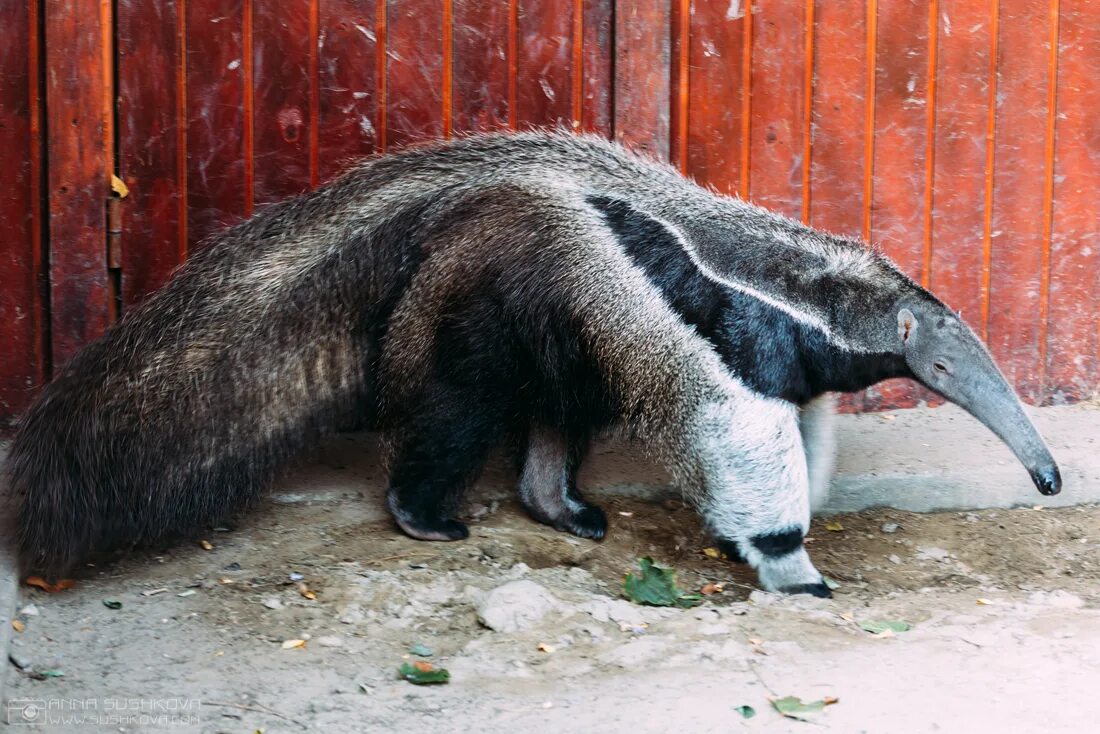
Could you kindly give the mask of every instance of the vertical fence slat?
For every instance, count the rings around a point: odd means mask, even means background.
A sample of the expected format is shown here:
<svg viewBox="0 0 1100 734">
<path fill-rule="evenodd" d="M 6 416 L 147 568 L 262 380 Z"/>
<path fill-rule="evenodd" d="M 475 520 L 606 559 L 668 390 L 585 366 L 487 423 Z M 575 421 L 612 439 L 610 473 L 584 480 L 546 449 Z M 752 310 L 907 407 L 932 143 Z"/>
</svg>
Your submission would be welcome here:
<svg viewBox="0 0 1100 734">
<path fill-rule="evenodd" d="M 933 248 L 929 283 L 932 290 L 976 330 L 980 330 L 984 281 L 984 260 L 986 141 L 988 122 L 988 96 L 992 17 L 989 4 L 965 0 L 939 0 L 936 103 L 932 227 Z"/>
<path fill-rule="evenodd" d="M 1011 9 L 1004 7 L 1000 15 L 999 64 L 994 171 L 989 346 L 1008 378 L 1027 399 L 1035 400 L 1040 390 L 1039 336 L 1038 315 L 1042 296 L 1040 283 L 1044 240 L 1042 212 L 1047 98 L 1049 0 L 1015 0 Z"/>
<path fill-rule="evenodd" d="M 866 114 L 867 64 L 866 0 L 837 0 L 817 4 L 815 15 L 815 76 L 813 111 L 810 211 L 813 226 L 838 233 L 860 237 L 864 202 L 864 178 L 867 162 L 863 135 Z"/>
<path fill-rule="evenodd" d="M 518 0 L 516 52 L 516 124 L 521 129 L 533 126 L 570 126 L 572 117 L 572 52 L 574 3 L 570 0 Z"/>
<path fill-rule="evenodd" d="M 187 131 L 187 227 L 189 244 L 193 246 L 215 231 L 247 215 L 251 208 L 248 162 L 245 157 L 246 139 L 251 133 L 245 113 L 245 84 L 252 62 L 251 55 L 246 53 L 244 35 L 246 0 L 187 0 L 186 17 L 187 58 L 185 87 Z"/>
<path fill-rule="evenodd" d="M 4 346 L 0 351 L 0 432 L 9 427 L 46 377 L 44 330 L 46 318 L 42 276 L 41 142 L 39 138 L 42 119 L 39 85 L 38 2 L 0 4 L 0 27 L 10 30 L 0 52 L 0 107 L 5 113 L 0 125 L 0 170 L 6 171 L 6 183 L 0 190 L 0 227 L 5 234 L 0 241 L 0 341 Z"/>
<path fill-rule="evenodd" d="M 321 0 L 318 45 L 319 88 L 317 92 L 319 104 L 318 158 L 320 179 L 325 181 L 338 173 L 353 159 L 376 152 L 378 144 L 378 103 L 376 70 L 377 37 L 375 27 L 376 3 L 386 0 Z"/>
<path fill-rule="evenodd" d="M 453 108 L 454 130 L 459 131 L 483 131 L 507 128 L 509 119 L 508 79 L 509 0 L 454 0 L 453 46 L 454 50 Z"/>
<path fill-rule="evenodd" d="M 744 43 L 745 8 L 743 3 L 736 2 L 729 6 L 719 3 L 695 3 L 690 18 L 690 35 L 688 41 L 689 80 L 687 173 L 724 194 L 737 193 L 740 179 L 743 86 L 740 71 Z"/>
<path fill-rule="evenodd" d="M 1095 396 L 1100 388 L 1100 325 L 1095 312 L 1100 308 L 1100 128 L 1100 86 L 1097 82 L 1097 65 L 1100 61 L 1100 14 L 1094 2 L 1087 0 L 1060 0 L 1057 106 L 1058 106 L 1051 271 L 1051 305 L 1049 313 L 1049 341 L 1047 373 L 1051 401 L 1058 403 Z"/>
<path fill-rule="evenodd" d="M 44 4 L 46 33 L 46 104 L 49 135 L 48 147 L 49 233 L 51 329 L 53 363 L 58 366 L 69 360 L 79 348 L 101 334 L 110 322 L 112 305 L 106 266 L 106 200 L 109 192 L 110 124 L 105 105 L 107 92 L 104 64 L 104 46 L 110 42 L 110 31 L 97 5 L 94 13 L 79 12 L 75 3 L 58 0 L 47 0 Z"/>
<path fill-rule="evenodd" d="M 597 133 L 609 137 L 612 132 L 612 105 L 611 82 L 613 53 L 612 34 L 613 0 L 584 0 L 583 5 L 581 91 L 581 129 L 586 132 Z"/>
<path fill-rule="evenodd" d="M 777 0 L 753 6 L 753 18 L 751 137 L 749 198 L 755 203 L 796 218 L 800 216 L 802 208 L 802 158 L 804 67 L 804 0 Z"/>
<path fill-rule="evenodd" d="M 119 0 L 118 7 L 118 78 L 119 174 L 129 188 L 129 196 L 123 201 L 122 296 L 124 306 L 133 305 L 162 284 L 186 254 L 185 221 L 181 221 L 180 118 L 178 104 L 182 80 L 180 72 L 180 0 Z"/>
<path fill-rule="evenodd" d="M 670 109 L 670 0 L 637 0 L 616 6 L 614 89 L 615 100 L 614 133 L 616 140 L 664 160 L 669 159 Z"/>
<path fill-rule="evenodd" d="M 391 147 L 442 135 L 442 10 L 440 0 L 389 0 L 387 16 L 387 51 L 386 55 L 388 92 L 387 99 L 387 145 Z"/>
<path fill-rule="evenodd" d="M 255 179 L 255 205 L 260 206 L 306 190 L 311 186 L 311 93 L 310 56 L 312 49 L 310 17 L 314 0 L 254 0 L 253 11 L 254 107 L 252 125 L 254 136 L 253 168 Z"/>
</svg>

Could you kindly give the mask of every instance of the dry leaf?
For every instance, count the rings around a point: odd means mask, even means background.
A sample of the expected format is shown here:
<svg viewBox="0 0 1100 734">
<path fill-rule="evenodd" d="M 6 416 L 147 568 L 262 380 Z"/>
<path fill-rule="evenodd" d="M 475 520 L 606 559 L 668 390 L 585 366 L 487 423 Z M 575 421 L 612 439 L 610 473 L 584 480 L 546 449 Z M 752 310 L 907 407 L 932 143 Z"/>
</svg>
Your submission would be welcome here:
<svg viewBox="0 0 1100 734">
<path fill-rule="evenodd" d="M 748 641 L 751 645 L 758 646 L 763 644 L 764 640 L 757 638 L 749 638 Z"/>
<path fill-rule="evenodd" d="M 720 557 L 721 555 L 720 551 L 714 547 L 707 547 L 702 550 L 703 554 L 709 558 L 716 559 Z"/>
<path fill-rule="evenodd" d="M 881 420 L 886 421 L 892 421 L 896 419 L 896 416 L 888 414 L 883 414 L 879 416 Z"/>
<path fill-rule="evenodd" d="M 306 644 L 306 641 L 302 639 L 291 639 L 285 641 L 281 644 L 281 648 L 285 650 L 286 649 L 304 648 Z"/>
<path fill-rule="evenodd" d="M 700 590 L 703 595 L 710 595 L 723 592 L 724 588 L 722 584 L 712 582 L 704 585 Z"/>
<path fill-rule="evenodd" d="M 822 699 L 825 705 L 831 705 L 835 704 L 839 702 L 839 698 L 834 696 L 826 696 Z"/>
<path fill-rule="evenodd" d="M 430 672 L 434 669 L 431 663 L 424 661 L 417 661 L 412 665 L 419 671 L 425 673 Z"/>
<path fill-rule="evenodd" d="M 630 511 L 619 511 L 618 515 L 625 517 L 631 517 L 635 514 L 634 513 Z"/>
<path fill-rule="evenodd" d="M 57 582 L 52 584 L 46 581 L 42 578 L 38 576 L 32 576 L 25 579 L 25 584 L 39 588 L 49 593 L 56 593 L 71 588 L 75 582 L 71 579 L 62 579 Z"/>
<path fill-rule="evenodd" d="M 551 645 L 546 643 L 540 642 L 537 646 L 537 650 L 541 652 L 547 653 L 551 653 L 555 652 L 555 647 Z"/>
<path fill-rule="evenodd" d="M 21 621 L 17 619 L 13 619 L 11 622 L 11 626 L 15 632 L 23 632 L 25 628 L 25 624 Z"/>
<path fill-rule="evenodd" d="M 301 596 L 307 599 L 312 600 L 316 600 L 316 593 L 310 589 L 304 582 L 300 582 L 297 586 L 298 591 Z"/>
<path fill-rule="evenodd" d="M 840 532 L 844 530 L 843 526 L 840 522 L 836 521 L 827 521 L 824 526 L 826 530 L 833 532 Z"/>
<path fill-rule="evenodd" d="M 201 540 L 200 545 L 204 550 L 209 551 L 213 550 L 214 548 L 213 544 L 206 540 Z"/>
<path fill-rule="evenodd" d="M 976 600 L 976 604 L 981 605 L 990 605 L 994 603 L 990 600 L 983 598 L 979 598 L 977 599 Z"/>
<path fill-rule="evenodd" d="M 127 197 L 129 193 L 129 189 L 123 180 L 116 175 L 112 174 L 111 177 L 111 190 L 121 198 Z"/>
</svg>

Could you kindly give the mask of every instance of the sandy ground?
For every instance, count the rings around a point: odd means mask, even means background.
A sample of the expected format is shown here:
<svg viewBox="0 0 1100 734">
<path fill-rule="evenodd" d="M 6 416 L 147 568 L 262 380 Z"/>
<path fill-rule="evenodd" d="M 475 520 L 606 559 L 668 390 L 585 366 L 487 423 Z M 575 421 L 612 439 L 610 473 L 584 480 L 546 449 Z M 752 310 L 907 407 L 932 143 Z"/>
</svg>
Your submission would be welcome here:
<svg viewBox="0 0 1100 734">
<path fill-rule="evenodd" d="M 34 731 L 429 731 L 786 732 L 826 727 L 839 732 L 1094 731 L 1100 705 L 1100 507 L 1026 508 L 917 514 L 895 510 L 869 510 L 816 520 L 809 547 L 820 569 L 839 584 L 832 601 L 755 592 L 751 572 L 703 552 L 707 545 L 694 512 L 667 496 L 603 496 L 613 526 L 608 540 L 597 544 L 552 531 L 527 519 L 507 488 L 513 480 L 497 466 L 470 497 L 471 539 L 453 544 L 423 544 L 398 535 L 381 509 L 382 476 L 364 437 L 341 437 L 236 524 L 158 554 L 140 554 L 89 572 L 74 588 L 56 595 L 23 586 L 10 649 L 6 715 L 15 724 L 38 711 Z M 677 572 L 680 584 L 689 591 L 717 581 L 725 588 L 690 610 L 635 606 L 622 598 L 622 576 L 645 554 Z M 418 687 L 397 678 L 397 666 L 420 658 L 451 671 L 450 684 Z M 838 698 L 810 723 L 783 718 L 768 701 L 789 694 L 810 701 Z M 860 629 L 861 622 L 908 621 L 913 629 L 881 638 Z M 110 708 L 123 708 L 129 720 L 120 725 Z M 417 644 L 431 649 L 430 658 L 410 653 Z M 84 717 L 81 725 L 61 723 L 66 714 Z M 143 707 L 152 719 L 133 720 L 132 712 Z M 740 706 L 753 706 L 755 718 L 742 718 Z"/>
</svg>

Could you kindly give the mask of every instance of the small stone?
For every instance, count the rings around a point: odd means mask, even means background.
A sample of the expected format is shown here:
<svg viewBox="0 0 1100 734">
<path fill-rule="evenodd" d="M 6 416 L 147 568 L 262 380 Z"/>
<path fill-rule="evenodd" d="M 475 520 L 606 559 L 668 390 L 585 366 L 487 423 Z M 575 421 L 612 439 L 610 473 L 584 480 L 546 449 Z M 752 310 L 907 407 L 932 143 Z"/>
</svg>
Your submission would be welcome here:
<svg viewBox="0 0 1100 734">
<path fill-rule="evenodd" d="M 558 602 L 544 587 L 529 580 L 515 580 L 497 587 L 487 593 L 477 606 L 477 615 L 480 622 L 485 626 L 497 632 L 510 633 L 519 631 L 529 628 L 560 606 Z"/>
<path fill-rule="evenodd" d="M 39 616 L 39 610 L 35 604 L 27 604 L 19 610 L 19 615 L 28 616 Z"/>
<path fill-rule="evenodd" d="M 366 616 L 361 607 L 357 604 L 350 604 L 339 611 L 339 621 L 344 624 L 359 624 L 365 622 Z"/>
<path fill-rule="evenodd" d="M 881 530 L 883 533 L 892 534 L 896 532 L 900 527 L 898 523 L 891 522 L 887 522 L 881 526 Z"/>
<path fill-rule="evenodd" d="M 330 648 L 337 648 L 343 646 L 344 642 L 342 637 L 334 635 L 327 635 L 325 636 L 321 636 L 317 638 L 316 643 L 320 646 Z"/>
<path fill-rule="evenodd" d="M 273 597 L 265 598 L 262 603 L 267 609 L 276 610 L 282 609 L 284 606 L 282 602 L 277 598 Z"/>
<path fill-rule="evenodd" d="M 922 547 L 917 549 L 918 557 L 923 560 L 942 561 L 947 560 L 951 554 L 947 550 L 936 547 Z"/>
<path fill-rule="evenodd" d="M 896 554 L 891 554 L 888 558 L 889 561 L 894 564 L 899 565 L 902 563 L 901 558 Z"/>
</svg>

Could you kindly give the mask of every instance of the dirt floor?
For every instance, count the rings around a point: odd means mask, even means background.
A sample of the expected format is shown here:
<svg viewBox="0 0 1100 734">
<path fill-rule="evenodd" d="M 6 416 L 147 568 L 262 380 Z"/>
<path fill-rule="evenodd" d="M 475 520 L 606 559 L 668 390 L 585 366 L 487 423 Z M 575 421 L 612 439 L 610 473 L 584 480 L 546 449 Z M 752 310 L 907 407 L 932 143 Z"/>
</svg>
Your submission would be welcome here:
<svg viewBox="0 0 1100 734">
<path fill-rule="evenodd" d="M 818 567 L 839 584 L 832 601 L 755 592 L 752 573 L 703 551 L 708 545 L 694 512 L 673 499 L 602 498 L 613 528 L 604 543 L 580 540 L 531 522 L 506 490 L 508 475 L 495 469 L 470 499 L 471 539 L 452 544 L 425 544 L 399 536 L 385 516 L 375 489 L 381 471 L 371 462 L 345 467 L 339 451 L 329 450 L 238 523 L 159 554 L 136 555 L 98 570 L 60 594 L 23 587 L 8 675 L 8 718 L 13 724 L 33 717 L 39 731 L 428 731 L 785 732 L 823 726 L 842 732 L 1094 731 L 1100 703 L 1100 507 L 1006 509 L 928 514 L 873 510 L 816 520 L 808 543 Z M 621 597 L 623 576 L 644 555 L 675 571 L 684 590 L 724 586 L 687 610 L 635 606 Z M 397 678 L 398 665 L 422 659 L 451 672 L 447 685 L 416 686 Z M 807 702 L 838 698 L 808 722 L 782 718 L 769 701 L 790 695 Z M 877 637 L 860 626 L 874 621 L 906 621 L 913 629 Z"/>
</svg>

